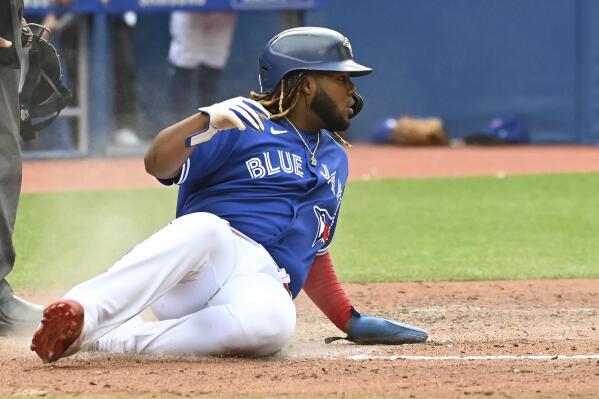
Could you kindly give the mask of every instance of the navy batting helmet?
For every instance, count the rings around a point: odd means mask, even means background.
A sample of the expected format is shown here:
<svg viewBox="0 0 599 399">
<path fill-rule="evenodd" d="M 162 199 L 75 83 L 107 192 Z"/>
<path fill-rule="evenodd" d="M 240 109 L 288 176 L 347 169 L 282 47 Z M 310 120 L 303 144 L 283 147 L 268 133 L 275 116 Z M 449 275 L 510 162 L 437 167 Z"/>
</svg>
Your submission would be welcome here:
<svg viewBox="0 0 599 399">
<path fill-rule="evenodd" d="M 351 76 L 361 76 L 371 73 L 372 69 L 357 63 L 353 59 L 353 53 L 351 45 L 348 39 L 340 33 L 330 29 L 315 27 L 300 27 L 286 30 L 278 34 L 269 41 L 259 59 L 260 72 L 259 70 L 260 89 L 261 93 L 270 93 L 289 72 L 303 70 L 341 72 L 349 72 Z"/>
</svg>

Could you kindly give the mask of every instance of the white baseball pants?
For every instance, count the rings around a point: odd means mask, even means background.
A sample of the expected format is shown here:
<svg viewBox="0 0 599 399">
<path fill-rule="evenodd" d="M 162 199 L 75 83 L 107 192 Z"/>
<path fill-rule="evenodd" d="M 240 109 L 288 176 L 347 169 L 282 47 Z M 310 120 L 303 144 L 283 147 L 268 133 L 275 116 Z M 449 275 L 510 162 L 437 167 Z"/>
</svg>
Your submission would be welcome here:
<svg viewBox="0 0 599 399">
<path fill-rule="evenodd" d="M 236 21 L 236 14 L 232 12 L 208 12 L 204 13 L 184 11 L 176 11 L 171 14 L 170 23 L 171 41 L 168 58 L 171 63 L 178 67 L 192 69 L 202 65 L 217 69 L 223 69 L 228 59 Z"/>
<path fill-rule="evenodd" d="M 289 294 L 283 284 L 289 281 L 284 269 L 279 269 L 265 249 L 231 229 L 225 220 L 209 213 L 195 213 L 178 218 L 135 247 L 106 272 L 73 288 L 63 298 L 79 301 L 85 309 L 84 328 L 78 343 L 84 347 L 97 346 L 101 351 L 177 355 L 216 355 L 237 354 L 255 356 L 270 355 L 280 350 L 293 334 L 296 321 L 295 307 Z M 146 323 L 139 315 L 149 305 L 160 321 Z"/>
</svg>

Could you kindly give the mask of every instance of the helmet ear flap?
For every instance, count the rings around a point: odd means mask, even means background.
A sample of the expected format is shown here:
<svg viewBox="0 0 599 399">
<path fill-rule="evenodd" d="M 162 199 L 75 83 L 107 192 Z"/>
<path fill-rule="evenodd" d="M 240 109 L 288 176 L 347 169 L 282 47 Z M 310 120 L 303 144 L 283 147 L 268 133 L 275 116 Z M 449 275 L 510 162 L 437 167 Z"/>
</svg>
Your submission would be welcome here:
<svg viewBox="0 0 599 399">
<path fill-rule="evenodd" d="M 355 117 L 358 113 L 362 110 L 364 103 L 363 97 L 356 93 L 354 93 L 352 97 L 354 101 L 354 103 L 352 107 L 351 107 L 353 111 L 351 118 Z"/>
</svg>

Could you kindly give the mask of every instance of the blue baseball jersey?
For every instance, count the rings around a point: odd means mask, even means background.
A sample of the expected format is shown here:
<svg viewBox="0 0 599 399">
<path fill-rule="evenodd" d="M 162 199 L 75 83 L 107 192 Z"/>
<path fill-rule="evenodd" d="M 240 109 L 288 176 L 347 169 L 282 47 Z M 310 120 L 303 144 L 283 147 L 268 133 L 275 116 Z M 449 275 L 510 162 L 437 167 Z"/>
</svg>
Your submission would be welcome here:
<svg viewBox="0 0 599 399">
<path fill-rule="evenodd" d="M 179 192 L 177 206 L 177 217 L 196 212 L 209 212 L 227 220 L 231 226 L 264 246 L 280 268 L 285 268 L 291 279 L 290 288 L 293 298 L 302 289 L 316 255 L 324 254 L 332 241 L 343 194 L 348 175 L 348 160 L 346 150 L 323 129 L 320 133 L 320 142 L 316 151 L 317 166 L 311 164 L 311 155 L 293 127 L 285 120 L 273 121 L 265 120 L 265 132 L 257 132 L 249 128 L 244 131 L 232 129 L 219 132 L 209 141 L 196 146 L 191 155 L 183 166 L 178 179 L 160 181 L 165 184 L 179 183 Z M 312 152 L 317 144 L 317 135 L 299 131 Z"/>
</svg>

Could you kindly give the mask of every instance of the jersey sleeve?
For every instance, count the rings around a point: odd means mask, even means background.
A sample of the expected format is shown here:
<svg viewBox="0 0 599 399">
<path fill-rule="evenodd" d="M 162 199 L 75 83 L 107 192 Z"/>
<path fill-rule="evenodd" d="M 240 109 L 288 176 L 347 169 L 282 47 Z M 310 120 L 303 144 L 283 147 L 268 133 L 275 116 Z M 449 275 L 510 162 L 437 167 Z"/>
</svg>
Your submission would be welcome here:
<svg viewBox="0 0 599 399">
<path fill-rule="evenodd" d="M 184 164 L 178 177 L 175 182 L 177 185 L 197 183 L 216 171 L 226 163 L 237 145 L 241 134 L 239 130 L 235 129 L 219 131 L 210 141 L 197 145 L 191 155 Z"/>
<path fill-rule="evenodd" d="M 181 173 L 180 171 L 179 174 L 176 176 L 175 177 L 166 179 L 156 178 L 160 183 L 166 186 L 170 186 L 174 184 L 180 179 Z"/>
<path fill-rule="evenodd" d="M 240 135 L 237 129 L 219 131 L 211 140 L 196 146 L 191 155 L 184 163 L 176 176 L 166 179 L 156 178 L 160 183 L 167 186 L 175 184 L 180 185 L 189 180 L 200 180 L 204 177 L 212 173 L 225 163 L 235 146 Z M 190 173 L 192 162 L 194 166 L 193 172 L 190 177 Z"/>
</svg>

